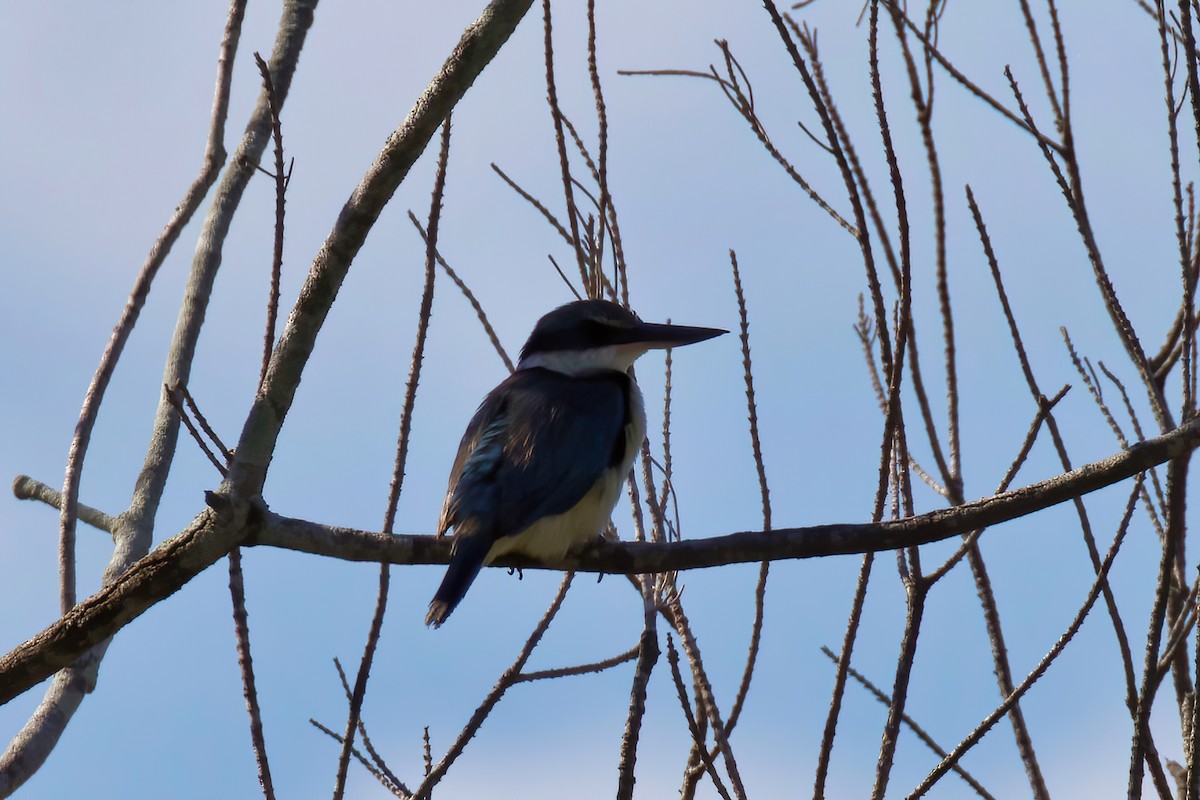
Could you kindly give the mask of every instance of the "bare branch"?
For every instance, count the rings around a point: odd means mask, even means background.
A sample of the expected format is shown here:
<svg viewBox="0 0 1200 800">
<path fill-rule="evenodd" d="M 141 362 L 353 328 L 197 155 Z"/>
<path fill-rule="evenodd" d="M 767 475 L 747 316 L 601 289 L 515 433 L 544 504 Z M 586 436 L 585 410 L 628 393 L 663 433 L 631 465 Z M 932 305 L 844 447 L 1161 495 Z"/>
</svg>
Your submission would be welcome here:
<svg viewBox="0 0 1200 800">
<path fill-rule="evenodd" d="M 445 186 L 451 131 L 451 118 L 448 113 L 443 126 L 428 223 L 424 283 L 418 315 L 418 324 L 400 420 L 396 454 L 386 507 L 383 533 L 388 536 L 392 533 L 405 474 L 412 420 L 432 309 L 436 270 L 436 250 Z M 380 567 L 377 600 L 349 704 L 349 711 L 335 779 L 334 800 L 341 800 L 344 794 L 350 755 L 356 730 L 360 725 L 362 705 L 387 605 L 390 582 L 390 566 L 384 562 Z"/>
<path fill-rule="evenodd" d="M 342 210 L 336 224 L 317 255 L 272 357 L 266 380 L 247 417 L 231 473 L 221 493 L 241 500 L 257 496 L 264 482 L 274 446 L 318 334 L 353 259 L 382 211 L 443 120 L 510 36 L 533 0 L 494 0 L 470 26 L 399 128 L 394 131 Z"/>
<path fill-rule="evenodd" d="M 254 671 L 245 598 L 244 578 L 240 548 L 234 547 L 229 554 L 229 580 L 238 662 L 243 684 L 243 693 L 250 721 L 251 740 L 260 782 L 265 800 L 274 800 L 275 794 L 269 764 Z M 276 191 L 274 245 L 271 266 L 263 349 L 259 377 L 259 386 L 265 378 L 274 341 L 280 294 L 287 187 L 289 176 L 284 175 L 284 156 L 279 102 L 275 92 L 269 65 L 256 51 L 254 57 L 263 80 L 263 88 L 271 118 L 272 139 L 274 143 L 275 171 L 272 175 Z M 208 448 L 198 436 L 188 416 L 180 409 L 180 416 L 207 454 L 212 458 Z M 209 433 L 228 460 L 231 455 L 214 433 Z M 206 431 L 212 431 L 197 410 L 196 414 Z M 228 474 L 225 465 L 214 460 L 222 475 Z M 190 395 L 185 395 L 193 408 Z"/>
<path fill-rule="evenodd" d="M 697 642 L 676 593 L 672 598 L 669 610 L 682 645 L 691 665 L 697 693 L 697 705 L 705 710 L 720 754 L 731 782 L 734 794 L 740 800 L 746 800 L 746 794 L 736 761 L 712 691 L 712 686 L 703 667 Z M 699 748 L 704 749 L 702 740 Z"/>
<path fill-rule="evenodd" d="M 763 529 L 768 532 L 773 528 L 770 495 L 758 426 L 758 410 L 753 378 L 749 336 L 748 313 L 735 251 L 729 250 L 739 311 L 740 331 L 747 402 L 749 431 L 752 454 L 758 478 L 762 507 Z M 727 722 L 727 732 L 731 733 L 736 725 L 749 690 L 759 651 L 765 611 L 765 594 L 769 573 L 769 562 L 762 562 L 755 590 L 755 615 L 752 623 L 750 641 L 742 679 Z"/>
<path fill-rule="evenodd" d="M 940 757 L 945 758 L 948 754 L 936 742 L 918 723 L 906 713 L 902 715 L 903 722 L 911 729 L 926 746 Z M 881 703 L 890 708 L 891 704 L 890 698 L 861 673 L 851 667 L 848 671 L 849 675 L 857 681 Z M 993 800 L 993 796 L 971 775 L 956 764 L 951 767 L 979 796 Z M 829 648 L 822 646 L 821 651 L 836 664 L 839 659 Z"/>
<path fill-rule="evenodd" d="M 52 487 L 25 475 L 18 475 L 14 480 L 12 488 L 14 497 L 21 499 L 37 500 L 52 507 L 62 509 L 62 494 Z M 111 534 L 117 525 L 114 517 L 93 507 L 78 502 L 77 507 L 77 516 L 79 520 L 93 527 Z"/>
<path fill-rule="evenodd" d="M 394 784 L 389 776 L 379 769 L 356 748 L 352 747 L 351 751 L 353 755 L 389 792 L 398 797 L 407 799 L 411 796 L 401 787 Z M 308 722 L 320 731 L 339 743 L 344 743 L 343 737 L 315 720 L 310 718 Z"/>
<path fill-rule="evenodd" d="M 556 137 L 568 222 L 570 226 L 570 243 L 576 255 L 577 263 L 585 287 L 590 285 L 578 230 L 575 205 L 570 176 L 570 169 L 564 136 L 562 113 L 559 106 L 554 73 L 552 18 L 550 0 L 543 0 L 544 50 L 546 70 L 547 100 L 550 109 Z"/>
<path fill-rule="evenodd" d="M 823 731 L 814 781 L 814 800 L 824 800 L 826 794 L 825 787 L 849 668 L 849 662 L 860 623 L 873 565 L 874 553 L 866 553 L 861 564 L 837 667 L 830 705 Z"/>
<path fill-rule="evenodd" d="M 657 609 L 655 601 L 654 576 L 632 578 L 637 584 L 643 600 L 643 631 L 636 649 L 637 661 L 630 693 L 630 704 L 620 749 L 617 796 L 618 800 L 632 800 L 636 777 L 634 770 L 644 715 L 650 677 L 660 655 L 657 628 Z"/>
<path fill-rule="evenodd" d="M 705 770 L 712 780 L 714 787 L 724 800 L 731 800 L 730 796 L 713 761 L 713 757 L 709 753 L 702 733 L 695 717 L 692 712 L 679 665 L 679 656 L 672 639 L 668 635 L 668 659 L 675 687 L 690 731 L 692 735 L 695 750 L 703 763 Z"/>
<path fill-rule="evenodd" d="M 271 176 L 274 180 L 276 192 L 276 209 L 275 232 L 263 349 L 259 381 L 260 385 L 265 378 L 274 342 L 279 301 L 283 252 L 286 191 L 290 175 L 284 173 L 284 154 L 280 110 L 269 67 L 256 51 L 254 56 L 262 78 L 271 118 L 274 147 L 275 171 Z"/>
<path fill-rule="evenodd" d="M 509 371 L 514 371 L 515 367 L 501 343 L 482 306 L 474 294 L 453 268 L 449 265 L 435 247 L 434 254 L 438 264 L 442 266 L 447 275 L 458 288 L 471 305 L 495 350 Z M 409 218 L 423 239 L 428 243 L 428 235 L 416 217 L 409 211 Z"/>
<path fill-rule="evenodd" d="M 1062 145 L 1046 137 L 986 92 L 955 67 L 914 24 L 892 0 L 880 0 L 894 12 L 899 12 L 905 24 L 931 55 L 946 72 L 969 91 L 1015 124 L 1033 136 L 1044 145 L 1061 154 L 1063 150 Z"/>
<path fill-rule="evenodd" d="M 558 233 L 568 245 L 572 245 L 571 235 L 551 212 L 538 200 L 531 194 L 525 190 L 511 178 L 499 167 L 493 162 L 491 167 L 500 177 L 509 186 L 520 196 L 536 209 Z"/>
<path fill-rule="evenodd" d="M 1200 446 L 1200 420 L 1193 420 L 1168 434 L 1136 444 L 1112 457 L 1007 493 L 903 519 L 876 523 L 842 524 L 745 532 L 677 542 L 594 542 L 553 562 L 535 563 L 531 558 L 513 554 L 497 559 L 494 566 L 627 574 L 658 573 L 728 564 L 882 551 L 921 545 L 1024 516 L 1121 481 Z M 413 564 L 447 564 L 451 541 L 431 536 L 384 535 L 286 518 L 261 509 L 239 520 L 206 509 L 184 531 L 161 544 L 114 582 L 27 642 L 0 658 L 0 704 L 32 687 L 184 585 L 236 545 L 267 545 L 349 560 Z M 218 496 L 212 502 L 225 509 Z"/>
<path fill-rule="evenodd" d="M 966 186 L 966 197 L 975 222 L 1003 312 L 1009 327 L 1014 349 L 1031 395 L 1041 410 L 1049 402 L 1040 389 L 1033 373 L 1016 320 L 1010 305 L 991 240 L 971 188 Z M 1126 703 L 1131 715 L 1135 714 L 1137 689 L 1131 650 L 1126 631 L 1110 586 L 1106 582 L 1102 587 L 1105 603 L 1121 656 L 1126 684 Z M 1080 524 L 1081 531 L 1094 571 L 1099 572 L 1101 561 L 1088 514 L 1081 498 L 1075 498 L 1073 502 Z M 1046 418 L 1047 426 L 1063 469 L 1068 471 L 1072 468 L 1065 444 L 1054 415 L 1050 413 Z"/>
<path fill-rule="evenodd" d="M 923 796 L 962 756 L 966 751 L 973 747 L 1044 673 L 1073 637 L 1083 622 L 1099 594 L 1122 543 L 1140 492 L 1140 478 L 1130 495 L 1125 512 L 1113 543 L 1103 561 L 1097 576 L 1081 608 L 1064 633 L 1028 676 L 1014 690 L 997 709 L 990 714 L 936 767 L 908 797 L 909 800 Z"/>
<path fill-rule="evenodd" d="M 600 672 L 633 660 L 638 657 L 639 646 L 635 646 L 615 656 L 595 662 L 568 667 L 557 668 L 532 672 L 524 672 L 517 676 L 513 683 L 529 682 L 588 674 Z"/>
<path fill-rule="evenodd" d="M 413 800 L 428 800 L 434 787 L 462 752 L 507 690 L 515 683 L 533 650 L 541 640 L 560 607 L 573 578 L 573 573 L 567 572 L 551 604 L 525 643 L 517 657 L 507 670 L 502 674 L 491 691 L 478 707 L 450 749 L 437 765 L 428 770 L 427 775 L 413 795 Z"/>
<path fill-rule="evenodd" d="M 265 800 L 274 800 L 275 793 L 267 754 L 265 736 L 258 697 L 249 638 L 248 617 L 245 605 L 245 591 L 240 548 L 234 547 L 229 554 L 229 585 L 232 601 L 235 632 L 237 643 L 238 662 L 243 684 L 243 694 L 250 720 L 250 734 L 260 784 Z"/>
</svg>

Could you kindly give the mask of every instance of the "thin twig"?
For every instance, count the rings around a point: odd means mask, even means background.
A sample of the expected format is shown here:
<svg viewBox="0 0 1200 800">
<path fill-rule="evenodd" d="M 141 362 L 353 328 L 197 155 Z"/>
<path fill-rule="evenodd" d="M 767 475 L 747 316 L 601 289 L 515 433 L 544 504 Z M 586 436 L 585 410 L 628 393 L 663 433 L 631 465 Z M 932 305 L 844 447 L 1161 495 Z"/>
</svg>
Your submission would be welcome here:
<svg viewBox="0 0 1200 800">
<path fill-rule="evenodd" d="M 418 315 L 418 325 L 400 421 L 395 461 L 386 508 L 383 531 L 386 536 L 392 533 L 400 496 L 403 486 L 416 393 L 419 382 L 432 307 L 436 270 L 435 254 L 444 195 L 451 131 L 451 118 L 448 114 L 443 125 L 428 222 L 424 283 Z M 385 561 L 380 567 L 377 601 L 351 699 L 342 750 L 339 758 L 333 800 L 341 800 L 344 794 L 350 751 L 359 721 L 366 688 L 387 605 L 390 580 L 390 567 Z"/>
<path fill-rule="evenodd" d="M 640 649 L 636 646 L 615 656 L 586 664 L 531 672 L 523 672 L 514 679 L 514 683 L 529 682 L 595 673 L 606 670 L 635 659 Z"/>
<path fill-rule="evenodd" d="M 1197 592 L 1200 587 L 1200 581 L 1193 584 L 1183 604 L 1185 612 L 1176 619 L 1169 634 L 1157 667 L 1159 674 L 1164 673 L 1169 667 L 1175 653 L 1187 638 L 1196 624 L 1197 612 L 1196 605 Z"/>
<path fill-rule="evenodd" d="M 1195 325 L 1190 324 L 1194 314 L 1194 282 L 1192 278 L 1191 255 L 1184 213 L 1183 190 L 1181 177 L 1176 104 L 1174 98 L 1174 69 L 1164 3 L 1159 0 L 1156 13 L 1161 50 L 1167 123 L 1175 230 L 1180 262 L 1181 288 L 1180 318 L 1184 321 L 1181 344 L 1182 378 L 1182 398 L 1181 417 L 1185 419 L 1194 412 L 1195 400 L 1192 391 L 1192 378 L 1194 367 L 1191 356 Z M 1188 79 L 1185 86 L 1200 89 L 1200 84 L 1192 85 L 1197 79 L 1197 71 L 1194 58 L 1187 58 Z M 1195 116 L 1197 131 L 1200 131 L 1200 107 Z M 1189 20 L 1188 29 L 1185 33 L 1185 48 L 1191 33 Z M 1180 12 L 1187 13 L 1186 2 Z"/>
<path fill-rule="evenodd" d="M 784 170 L 791 179 L 824 211 L 847 232 L 857 238 L 859 234 L 856 228 L 834 209 L 812 185 L 782 153 L 770 137 L 764 125 L 754 112 L 752 103 L 742 92 L 739 86 L 731 80 L 720 77 L 714 70 L 710 73 L 688 70 L 660 69 L 656 70 L 619 70 L 617 74 L 625 76 L 675 76 L 701 78 L 713 81 L 720 87 L 730 103 L 750 126 L 751 130 L 767 152 Z M 718 44 L 726 58 L 732 58 L 726 41 L 718 40 Z M 814 139 L 818 145 L 828 152 L 832 152 L 831 146 Z"/>
<path fill-rule="evenodd" d="M 462 752 L 507 690 L 516 680 L 532 652 L 541 640 L 558 611 L 575 575 L 569 571 L 564 577 L 553 600 L 514 661 L 499 678 L 493 688 L 477 708 L 451 747 L 439 762 L 429 770 L 425 778 L 413 794 L 413 800 L 429 800 L 433 788 Z"/>
<path fill-rule="evenodd" d="M 250 726 L 251 739 L 260 783 L 266 800 L 273 800 L 274 793 L 254 670 L 245 597 L 244 578 L 240 547 L 230 550 L 228 567 L 230 591 L 238 661 Z M 283 151 L 280 109 L 268 64 L 256 51 L 254 57 L 263 81 L 263 90 L 271 120 L 275 160 L 274 184 L 276 189 L 275 232 L 263 349 L 259 379 L 260 386 L 265 379 L 274 340 L 279 301 L 285 219 L 285 204 L 288 179 L 283 170 Z M 228 452 L 213 433 L 213 438 L 228 458 Z M 181 415 L 191 431 L 192 427 L 186 415 Z M 223 476 L 227 473 L 223 464 L 220 469 Z"/>
<path fill-rule="evenodd" d="M 390 779 L 370 761 L 356 748 L 352 746 L 351 753 L 389 792 L 398 797 L 408 800 L 411 796 L 401 788 L 391 783 Z M 341 745 L 345 743 L 344 737 L 315 720 L 310 718 L 309 723 Z"/>
<path fill-rule="evenodd" d="M 200 431 L 185 410 L 182 400 L 182 393 L 179 386 L 173 389 L 164 385 L 163 390 L 168 400 L 176 411 L 195 442 L 221 476 L 225 476 L 227 472 L 227 464 L 209 447 L 209 443 L 205 440 Z"/>
<path fill-rule="evenodd" d="M 243 694 L 250 720 L 250 730 L 252 746 L 254 752 L 260 785 L 266 800 L 273 800 L 275 794 L 267 754 L 263 723 L 257 691 L 249 636 L 248 617 L 245 605 L 245 593 L 240 548 L 235 547 L 229 553 L 229 587 L 231 595 L 238 661 L 243 687 Z"/>
<path fill-rule="evenodd" d="M 551 212 L 538 200 L 522 188 L 499 167 L 492 162 L 491 167 L 499 176 L 507 184 L 525 200 L 543 215 L 547 221 L 559 234 L 568 245 L 572 245 L 571 235 Z"/>
<path fill-rule="evenodd" d="M 598 131 L 597 180 L 600 190 L 600 215 L 605 227 L 609 229 L 613 251 L 614 273 L 612 284 L 622 303 L 628 307 L 629 302 L 628 285 L 622 239 L 608 178 L 608 157 L 609 135 L 607 108 L 601 83 L 596 51 L 597 32 L 596 34 L 595 0 L 589 0 L 587 10 L 588 33 L 587 46 L 588 71 L 595 101 Z"/>
<path fill-rule="evenodd" d="M 284 174 L 284 153 L 280 112 L 269 67 L 259 53 L 255 51 L 254 56 L 261 75 L 272 123 L 272 138 L 274 145 L 275 171 L 273 175 L 276 192 L 275 236 L 270 277 L 270 283 L 263 351 L 259 381 L 260 385 L 265 378 L 275 340 L 275 334 L 279 303 L 284 237 L 284 223 L 286 203 L 286 190 L 290 174 Z"/>
<path fill-rule="evenodd" d="M 873 800 L 882 800 L 885 794 L 894 758 L 901 722 L 908 696 L 908 689 L 912 673 L 928 587 L 926 582 L 913 580 L 906 587 L 906 619 L 899 652 L 892 696 L 893 702 L 889 703 L 887 720 L 881 737 L 881 744 L 872 794 Z"/>
<path fill-rule="evenodd" d="M 670 615 L 692 669 L 694 683 L 697 694 L 697 706 L 703 708 L 711 725 L 714 739 L 720 753 L 735 796 L 741 800 L 745 800 L 746 793 L 734 755 L 712 690 L 712 686 L 705 671 L 697 642 L 682 607 L 678 593 L 670 601 Z"/>
<path fill-rule="evenodd" d="M 1082 182 L 1069 123 L 1069 105 L 1066 99 L 1066 63 L 1064 55 L 1061 60 L 1063 79 L 1064 162 L 1061 168 L 1049 148 L 1042 143 L 1041 150 L 1074 218 L 1110 320 L 1130 360 L 1138 371 L 1161 431 L 1169 430 L 1175 425 L 1171 413 L 1154 378 L 1154 374 L 1133 326 L 1125 312 L 1105 266 L 1096 241 L 1081 189 Z M 1022 94 L 1010 69 L 1006 68 L 1005 74 L 1027 124 L 1036 127 Z"/>
<path fill-rule="evenodd" d="M 616 796 L 619 800 L 632 800 L 635 781 L 635 766 L 644 717 L 650 677 L 660 655 L 657 627 L 657 605 L 655 601 L 655 575 L 629 576 L 638 585 L 643 603 L 643 631 L 636 648 L 637 660 L 630 692 L 630 704 L 621 741 L 618 771 L 618 786 Z"/>
<path fill-rule="evenodd" d="M 932 129 L 932 98 L 924 98 L 916 64 L 910 50 L 901 16 L 895 6 L 889 6 L 897 40 L 900 44 L 909 79 L 911 100 L 915 109 L 929 170 L 933 207 L 935 242 L 936 288 L 940 315 L 942 319 L 947 406 L 947 432 L 949 460 L 946 464 L 932 418 L 921 377 L 915 337 L 910 335 L 910 365 L 930 444 L 942 474 L 942 480 L 952 502 L 962 502 L 960 451 L 959 398 L 956 363 L 956 350 L 953 318 L 949 288 L 946 242 L 946 215 L 941 167 Z M 872 79 L 881 126 L 886 130 L 878 72 L 877 59 L 872 56 Z M 929 25 L 935 24 L 934 7 L 930 5 Z M 901 237 L 906 236 L 907 221 L 901 221 Z M 932 79 L 927 90 L 933 93 Z M 890 144 L 890 135 L 886 140 Z"/>
<path fill-rule="evenodd" d="M 385 775 L 392 784 L 407 794 L 411 794 L 411 792 L 386 764 L 374 747 L 363 721 L 360 715 L 358 730 L 366 749 L 377 769 Z M 334 657 L 333 662 L 341 684 L 347 703 L 353 702 L 353 690 L 349 683 L 344 669 L 339 659 Z"/>
<path fill-rule="evenodd" d="M 570 168 L 566 147 L 562 122 L 562 116 L 558 101 L 554 70 L 551 0 L 543 0 L 544 49 L 546 73 L 547 99 L 553 123 L 560 164 L 566 208 L 566 212 L 570 228 L 570 243 L 574 250 L 580 274 L 585 286 L 589 285 L 588 277 L 576 219 L 577 212 L 572 191 Z"/>
<path fill-rule="evenodd" d="M 186 385 L 177 383 L 173 390 L 182 397 L 189 412 L 204 433 L 215 446 L 225 462 L 232 456 L 232 451 L 226 447 L 221 439 L 205 417 Z"/>
<path fill-rule="evenodd" d="M 1034 137 L 1044 145 L 1062 155 L 1063 145 L 1046 137 L 1034 127 L 1028 124 L 985 91 L 954 66 L 905 14 L 903 9 L 896 6 L 894 0 L 880 0 L 891 9 L 899 11 L 905 24 L 926 50 L 951 77 L 970 92 L 1002 115 Z"/>
<path fill-rule="evenodd" d="M 1036 59 L 1046 91 L 1047 98 L 1052 107 L 1056 129 L 1061 131 L 1065 128 L 1064 111 L 1051 77 L 1046 57 L 1039 33 L 1029 5 L 1028 0 L 1019 0 L 1021 11 L 1027 27 L 1030 42 L 1034 49 Z M 1066 87 L 1062 89 L 1065 96 Z"/>
<path fill-rule="evenodd" d="M 770 531 L 772 527 L 771 500 L 762 451 L 758 422 L 757 405 L 752 369 L 747 312 L 744 293 L 735 252 L 731 248 L 730 256 L 739 311 L 740 335 L 743 356 L 744 380 L 746 391 L 749 431 L 753 459 L 758 477 L 762 508 L 763 530 Z M 729 734 L 736 725 L 748 693 L 760 646 L 765 610 L 765 594 L 769 571 L 769 562 L 764 561 L 761 565 L 755 591 L 755 612 L 743 675 L 729 717 L 726 730 Z"/>
<path fill-rule="evenodd" d="M 716 790 L 724 800 L 732 800 L 709 753 L 695 716 L 693 715 L 679 665 L 679 657 L 672 638 L 668 633 L 668 662 L 670 666 L 673 680 L 694 744 L 693 750 L 697 753 Z"/>
<path fill-rule="evenodd" d="M 1015 353 L 1033 399 L 1041 409 L 1047 402 L 1036 381 L 1004 286 L 997 259 L 984 221 L 971 189 L 966 186 L 966 198 L 979 234 L 984 252 L 1004 315 L 1009 327 Z M 1102 587 L 1105 603 L 1118 645 L 1126 683 L 1126 703 L 1131 716 L 1135 714 L 1137 693 L 1132 654 L 1124 624 L 1121 618 L 1111 587 L 1106 582 Z M 1075 498 L 1074 503 L 1082 534 L 1094 571 L 1099 572 L 1101 560 L 1086 509 L 1081 499 Z M 1047 415 L 1046 424 L 1063 469 L 1070 470 L 1072 465 L 1054 415 Z"/>
<path fill-rule="evenodd" d="M 435 248 L 434 252 L 437 262 L 471 305 L 495 350 L 510 373 L 516 369 L 514 365 L 501 343 L 482 306 L 474 294 L 466 284 Z M 429 239 L 423 227 L 410 210 L 409 218 L 423 239 L 428 244 Z"/>
<path fill-rule="evenodd" d="M 1151 738 L 1149 723 L 1154 697 L 1159 678 L 1157 671 L 1160 646 L 1172 588 L 1172 582 L 1179 559 L 1185 528 L 1184 512 L 1186 496 L 1186 482 L 1190 456 L 1182 456 L 1170 462 L 1167 475 L 1167 495 L 1168 499 L 1166 535 L 1163 539 L 1159 570 L 1146 638 L 1146 650 L 1142 679 L 1138 692 L 1131 753 L 1129 793 L 1132 800 L 1140 797 L 1147 745 Z"/>
<path fill-rule="evenodd" d="M 662 447 L 663 455 L 661 467 L 663 476 L 663 486 L 659 501 L 660 507 L 665 507 L 668 497 L 673 497 L 673 465 L 671 447 L 671 414 L 673 359 L 673 353 L 672 349 L 667 349 L 664 358 L 664 385 L 662 435 Z M 676 520 L 678 523 L 678 507 L 676 502 Z M 679 531 L 676 527 L 677 539 Z M 669 318 L 666 323 L 671 323 Z"/>
<path fill-rule="evenodd" d="M 924 795 L 970 749 L 1002 718 L 1019 699 L 1045 672 L 1074 636 L 1088 614 L 1106 582 L 1108 573 L 1123 541 L 1140 493 L 1140 487 L 1135 484 L 1113 542 L 1100 567 L 1097 577 L 1080 609 L 1064 633 L 1050 650 L 1014 691 L 934 768 L 916 789 L 908 795 L 908 800 L 913 800 Z"/>
<path fill-rule="evenodd" d="M 1063 386 L 1055 396 L 1040 406 L 1017 454 L 999 484 L 997 492 L 1004 492 L 1015 478 L 1020 468 L 1027 458 L 1043 425 L 1054 407 L 1069 392 L 1070 384 Z M 984 530 L 980 529 L 972 532 L 966 536 L 961 547 L 936 570 L 928 574 L 925 579 L 928 584 L 936 583 L 958 563 L 968 553 L 974 548 Z"/>
<path fill-rule="evenodd" d="M 1104 362 L 1100 360 L 1099 365 L 1102 373 L 1115 385 L 1121 397 L 1138 442 L 1144 440 L 1146 435 L 1142 427 L 1136 410 L 1122 381 L 1108 369 Z M 1158 507 L 1166 511 L 1166 501 L 1156 468 L 1148 471 Z M 1150 501 L 1147 495 L 1145 502 L 1151 521 L 1160 536 L 1164 535 L 1162 526 L 1155 503 Z"/>
<path fill-rule="evenodd" d="M 936 742 L 918 723 L 906 713 L 901 716 L 904 724 L 908 726 L 928 748 L 942 758 L 946 758 L 947 754 Z M 857 681 L 881 703 L 890 708 L 891 704 L 891 699 L 863 675 L 852 667 L 848 667 L 848 674 Z M 979 795 L 984 798 L 994 798 L 973 776 L 956 763 L 951 768 Z M 836 664 L 840 660 L 828 647 L 822 646 L 820 651 Z"/>
<path fill-rule="evenodd" d="M 557 273 L 564 283 L 574 296 L 576 300 L 580 300 L 584 299 L 577 288 L 571 282 L 553 256 L 548 253 L 547 257 Z"/>
<path fill-rule="evenodd" d="M 824 800 L 826 795 L 825 786 L 835 738 L 852 652 L 860 622 L 873 564 L 873 554 L 866 554 L 863 559 L 858 578 L 835 675 L 834 687 L 831 694 L 830 708 L 826 718 L 814 781 L 814 800 Z"/>
</svg>

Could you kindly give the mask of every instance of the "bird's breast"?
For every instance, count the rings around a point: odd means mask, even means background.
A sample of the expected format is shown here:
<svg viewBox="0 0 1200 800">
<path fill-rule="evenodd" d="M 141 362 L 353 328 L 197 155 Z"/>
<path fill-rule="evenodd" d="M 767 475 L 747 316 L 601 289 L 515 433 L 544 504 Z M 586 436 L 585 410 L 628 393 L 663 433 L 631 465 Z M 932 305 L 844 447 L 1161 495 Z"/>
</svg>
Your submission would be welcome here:
<svg viewBox="0 0 1200 800">
<path fill-rule="evenodd" d="M 643 398 L 637 383 L 632 378 L 629 382 L 627 398 L 628 407 L 626 417 L 626 423 L 624 427 L 625 450 L 619 466 L 620 478 L 623 480 L 627 474 L 638 451 L 645 437 L 647 423 Z"/>
</svg>

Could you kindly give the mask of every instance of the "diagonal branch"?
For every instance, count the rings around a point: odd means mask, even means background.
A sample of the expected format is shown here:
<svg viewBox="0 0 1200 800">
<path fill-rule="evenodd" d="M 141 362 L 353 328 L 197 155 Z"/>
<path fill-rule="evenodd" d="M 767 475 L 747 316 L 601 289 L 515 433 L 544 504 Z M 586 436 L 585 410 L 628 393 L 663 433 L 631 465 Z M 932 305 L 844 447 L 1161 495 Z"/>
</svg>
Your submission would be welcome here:
<svg viewBox="0 0 1200 800">
<path fill-rule="evenodd" d="M 54 655 L 29 672 L 27 661 L 13 684 L 0 678 L 11 698 L 71 664 L 95 645 L 105 645 L 109 636 L 244 541 L 259 517 L 254 500 L 261 490 L 281 426 L 322 323 L 353 258 L 382 209 L 444 118 L 511 34 L 532 0 L 494 0 L 465 32 L 452 53 L 349 200 L 317 258 L 275 351 L 262 388 L 249 412 L 228 479 L 212 501 L 223 513 L 203 512 L 186 530 L 148 555 L 158 503 L 166 482 L 179 427 L 178 416 L 166 401 L 160 402 L 147 458 L 136 484 L 129 512 L 118 517 L 117 546 L 101 592 L 68 612 L 54 627 L 17 649 L 38 649 L 50 642 Z M 204 313 L 220 259 L 224 231 L 265 144 L 269 115 L 261 101 L 209 213 L 164 377 L 165 385 L 186 384 Z M 100 646 L 73 670 L 63 673 L 49 691 L 41 707 L 0 760 L 0 794 L 19 785 L 43 762 L 85 694 L 93 688 L 105 646 Z M 316 0 L 294 0 L 285 5 L 284 23 L 272 57 L 276 89 L 283 102 Z"/>
<path fill-rule="evenodd" d="M 574 577 L 572 573 L 566 573 L 555 596 L 546 612 L 526 641 L 517 657 L 499 678 L 491 691 L 476 709 L 454 743 L 437 765 L 429 769 L 425 778 L 412 795 L 415 800 L 429 800 L 433 789 L 460 755 L 509 688 L 518 683 L 524 667 L 533 651 L 540 642 L 559 610 Z"/>
<path fill-rule="evenodd" d="M 432 310 L 436 270 L 435 255 L 443 202 L 451 131 L 451 119 L 448 115 L 442 127 L 441 141 L 428 224 L 429 234 L 426 241 L 425 277 L 418 317 L 418 325 L 402 409 L 393 474 L 385 511 L 384 534 L 392 534 L 407 464 L 412 420 Z M 390 564 L 380 565 L 379 585 L 377 601 L 353 690 L 350 694 L 350 707 L 335 779 L 334 799 L 341 800 L 344 795 L 348 768 L 356 728 L 361 725 L 361 709 L 387 606 L 390 581 Z"/>
<path fill-rule="evenodd" d="M 236 452 L 236 459 L 221 493 L 243 500 L 257 496 L 263 486 L 276 442 L 318 334 L 354 258 L 384 208 L 437 129 L 491 59 L 507 41 L 530 6 L 532 0 L 493 0 L 464 34 L 400 126 L 388 138 L 382 150 L 344 206 L 335 225 L 317 255 L 272 357 L 265 381 L 249 413 Z"/>
<path fill-rule="evenodd" d="M 1094 583 L 1079 611 L 1055 644 L 1029 674 L 997 708 L 990 714 L 935 767 L 916 789 L 908 795 L 908 800 L 914 800 L 924 795 L 930 787 L 960 760 L 963 755 L 979 741 L 998 720 L 1004 716 L 1019 699 L 1045 672 L 1074 636 L 1086 618 L 1106 581 L 1107 575 L 1124 539 L 1141 487 L 1140 477 L 1129 498 L 1125 512 L 1113 542 L 1101 565 Z"/>
</svg>

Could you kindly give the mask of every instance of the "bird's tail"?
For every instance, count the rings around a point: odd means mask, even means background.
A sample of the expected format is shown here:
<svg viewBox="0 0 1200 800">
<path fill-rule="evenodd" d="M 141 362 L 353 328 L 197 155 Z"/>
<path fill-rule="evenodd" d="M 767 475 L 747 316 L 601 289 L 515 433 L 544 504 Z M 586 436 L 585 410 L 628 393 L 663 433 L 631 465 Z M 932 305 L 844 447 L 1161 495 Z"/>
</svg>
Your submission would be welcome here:
<svg viewBox="0 0 1200 800">
<path fill-rule="evenodd" d="M 447 571 L 429 606 L 425 621 L 428 626 L 439 627 L 455 609 L 480 571 L 493 542 L 480 530 L 467 530 L 465 526 L 460 526 L 455 530 L 454 547 Z"/>
</svg>

